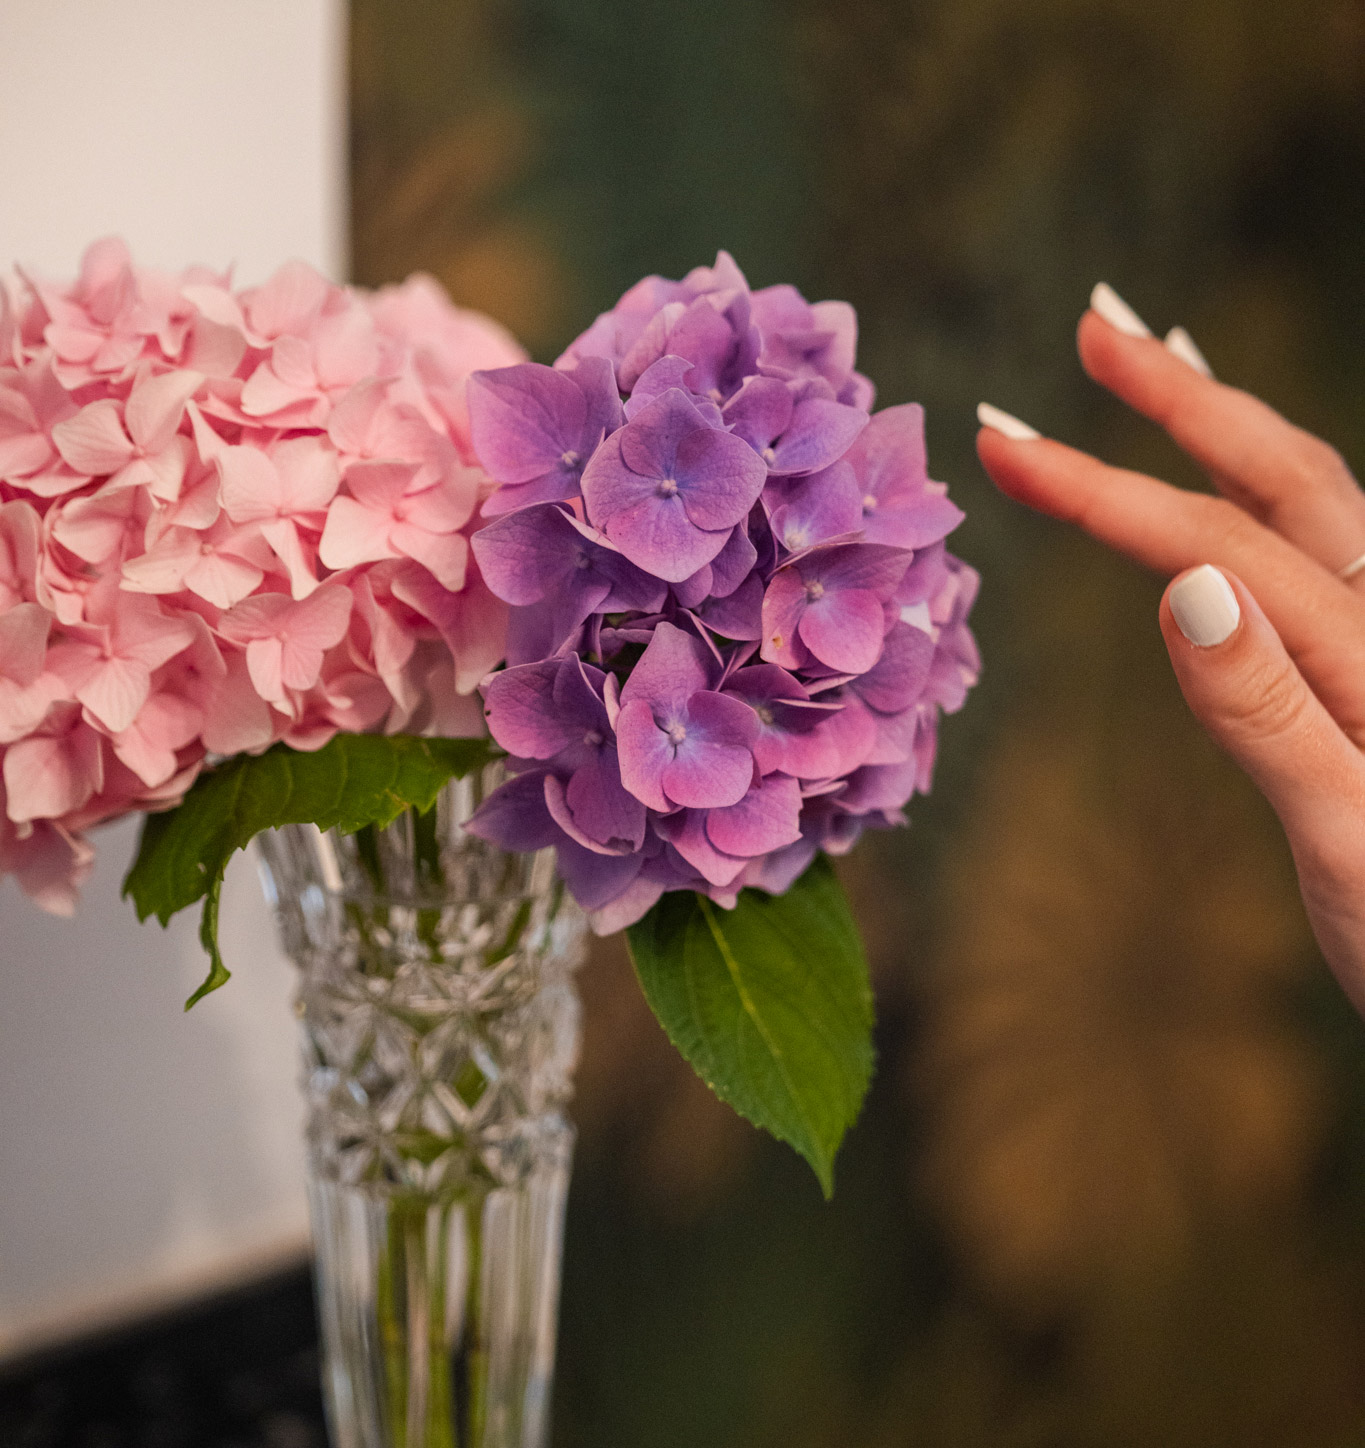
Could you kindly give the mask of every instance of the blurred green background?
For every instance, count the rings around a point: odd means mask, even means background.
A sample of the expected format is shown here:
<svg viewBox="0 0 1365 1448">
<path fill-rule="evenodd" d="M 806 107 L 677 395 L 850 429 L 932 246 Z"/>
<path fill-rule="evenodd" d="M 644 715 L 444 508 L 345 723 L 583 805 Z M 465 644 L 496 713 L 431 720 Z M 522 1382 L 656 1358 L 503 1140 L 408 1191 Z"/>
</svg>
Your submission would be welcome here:
<svg viewBox="0 0 1365 1448">
<path fill-rule="evenodd" d="M 673 1054 L 643 1005 L 621 949 L 603 947 L 586 973 L 587 1039 L 577 1111 L 582 1138 L 569 1214 L 556 1448 L 891 1448 L 895 1445 L 1313 1445 L 1365 1444 L 1365 1036 L 1317 958 L 1271 813 L 1187 718 L 1155 627 L 1160 581 L 995 495 L 973 455 L 973 407 L 982 396 L 1105 458 L 1199 486 L 1170 444 L 1083 378 L 1072 336 L 1092 283 L 1109 279 L 1156 328 L 1187 325 L 1216 368 L 1361 460 L 1365 451 L 1365 4 L 1360 0 L 420 0 L 353 0 L 353 271 L 367 285 L 428 269 L 462 302 L 499 316 L 545 361 L 644 272 L 675 276 L 729 248 L 756 285 L 792 280 L 812 298 L 847 297 L 862 317 L 861 363 L 887 404 L 916 399 L 928 406 L 931 468 L 969 513 L 953 544 L 986 578 L 975 618 L 987 670 L 966 711 L 946 726 L 936 794 L 915 804 L 911 830 L 866 841 L 846 867 L 877 975 L 880 1071 L 828 1207 L 798 1160 L 727 1113 Z"/>
</svg>

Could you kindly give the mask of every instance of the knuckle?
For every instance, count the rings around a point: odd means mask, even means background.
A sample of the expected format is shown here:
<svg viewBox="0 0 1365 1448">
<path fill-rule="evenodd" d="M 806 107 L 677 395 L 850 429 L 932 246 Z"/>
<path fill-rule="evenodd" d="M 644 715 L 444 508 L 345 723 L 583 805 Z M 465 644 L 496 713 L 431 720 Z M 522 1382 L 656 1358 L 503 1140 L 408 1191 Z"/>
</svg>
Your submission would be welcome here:
<svg viewBox="0 0 1365 1448">
<path fill-rule="evenodd" d="M 1203 543 L 1219 549 L 1234 552 L 1240 551 L 1250 540 L 1257 527 L 1253 519 L 1238 505 L 1224 498 L 1205 494 L 1191 494 L 1192 512 Z"/>
<path fill-rule="evenodd" d="M 1304 727 L 1312 700 L 1306 686 L 1286 659 L 1278 660 L 1258 660 L 1246 669 L 1222 703 L 1221 713 L 1225 726 L 1238 737 L 1272 742 L 1292 736 Z"/>
<path fill-rule="evenodd" d="M 1291 462 L 1300 479 L 1305 483 L 1328 481 L 1337 484 L 1345 483 L 1353 485 L 1355 481 L 1352 472 L 1341 453 L 1330 444 L 1311 434 L 1300 432 Z"/>
</svg>

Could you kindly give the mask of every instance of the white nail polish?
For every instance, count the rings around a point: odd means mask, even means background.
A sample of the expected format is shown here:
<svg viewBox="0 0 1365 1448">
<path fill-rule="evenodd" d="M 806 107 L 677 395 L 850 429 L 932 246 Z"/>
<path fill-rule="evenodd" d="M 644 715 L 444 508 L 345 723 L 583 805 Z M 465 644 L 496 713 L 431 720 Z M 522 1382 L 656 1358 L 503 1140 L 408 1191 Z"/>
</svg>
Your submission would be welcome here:
<svg viewBox="0 0 1365 1448">
<path fill-rule="evenodd" d="M 1192 644 L 1204 648 L 1220 645 L 1235 631 L 1240 620 L 1240 607 L 1235 593 L 1226 578 L 1217 568 L 1206 564 L 1197 568 L 1178 581 L 1172 588 L 1169 596 L 1172 613 L 1181 631 Z"/>
<path fill-rule="evenodd" d="M 1150 329 L 1125 301 L 1106 282 L 1100 282 L 1093 289 L 1090 300 L 1091 308 L 1114 328 L 1125 335 L 1140 338 L 1153 336 Z"/>
<path fill-rule="evenodd" d="M 1164 344 L 1168 351 L 1206 378 L 1213 378 L 1212 369 L 1188 332 L 1182 327 L 1176 326 L 1169 331 L 1164 340 Z"/>
<path fill-rule="evenodd" d="M 977 409 L 977 419 L 982 426 L 996 431 L 1013 440 L 1020 441 L 1036 440 L 1042 436 L 1039 432 L 1023 421 L 986 402 L 980 402 Z"/>
</svg>

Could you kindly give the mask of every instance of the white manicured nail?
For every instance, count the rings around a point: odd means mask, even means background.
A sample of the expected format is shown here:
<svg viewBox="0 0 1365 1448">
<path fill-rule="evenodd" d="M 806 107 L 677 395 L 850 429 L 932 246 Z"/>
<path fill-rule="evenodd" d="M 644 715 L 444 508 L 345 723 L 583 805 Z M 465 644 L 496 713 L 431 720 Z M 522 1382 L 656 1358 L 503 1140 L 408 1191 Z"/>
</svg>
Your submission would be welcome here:
<svg viewBox="0 0 1365 1448">
<path fill-rule="evenodd" d="M 1208 378 L 1213 378 L 1212 369 L 1188 332 L 1183 327 L 1177 326 L 1169 330 L 1163 342 L 1168 351 L 1202 375 Z"/>
<path fill-rule="evenodd" d="M 1235 593 L 1226 578 L 1217 568 L 1206 564 L 1197 568 L 1178 581 L 1172 588 L 1169 596 L 1172 613 L 1181 631 L 1192 644 L 1205 648 L 1222 644 L 1236 629 L 1240 619 L 1240 607 Z"/>
<path fill-rule="evenodd" d="M 1114 328 L 1126 335 L 1139 338 L 1152 336 L 1150 329 L 1125 301 L 1106 282 L 1100 282 L 1093 289 L 1090 300 L 1091 308 Z"/>
<path fill-rule="evenodd" d="M 982 426 L 996 431 L 1013 440 L 1021 441 L 1034 440 L 1042 437 L 1039 432 L 1023 421 L 986 402 L 980 402 L 977 409 L 978 421 Z"/>
</svg>

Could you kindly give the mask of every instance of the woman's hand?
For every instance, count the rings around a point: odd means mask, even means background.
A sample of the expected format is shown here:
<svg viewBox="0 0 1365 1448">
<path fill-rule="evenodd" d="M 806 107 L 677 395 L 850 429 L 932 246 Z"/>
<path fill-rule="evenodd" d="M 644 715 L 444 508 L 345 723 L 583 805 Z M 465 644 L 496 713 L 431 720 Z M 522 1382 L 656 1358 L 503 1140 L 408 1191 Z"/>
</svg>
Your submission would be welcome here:
<svg viewBox="0 0 1365 1448">
<path fill-rule="evenodd" d="M 1139 562 L 1176 578 L 1161 601 L 1160 624 L 1186 702 L 1213 737 L 1244 767 L 1273 804 L 1289 837 L 1309 918 L 1325 955 L 1356 1007 L 1365 1015 L 1365 495 L 1332 447 L 1292 425 L 1256 398 L 1211 379 L 1183 332 L 1159 342 L 1110 289 L 1101 285 L 1079 327 L 1079 353 L 1089 375 L 1164 428 L 1208 473 L 1221 497 L 1186 492 L 1141 474 L 1118 469 L 1049 439 L 986 406 L 977 450 L 988 473 L 1005 494 L 1083 529 Z"/>
</svg>

